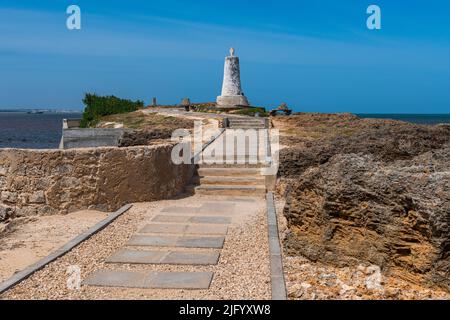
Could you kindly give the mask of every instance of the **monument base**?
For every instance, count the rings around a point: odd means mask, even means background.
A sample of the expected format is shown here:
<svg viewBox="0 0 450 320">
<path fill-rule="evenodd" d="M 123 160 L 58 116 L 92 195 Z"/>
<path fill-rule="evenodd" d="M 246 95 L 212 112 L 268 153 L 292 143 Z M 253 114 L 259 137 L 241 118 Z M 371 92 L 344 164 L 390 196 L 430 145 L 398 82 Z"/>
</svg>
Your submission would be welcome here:
<svg viewBox="0 0 450 320">
<path fill-rule="evenodd" d="M 246 97 L 242 95 L 238 95 L 236 96 L 218 96 L 217 99 L 217 107 L 220 108 L 234 108 L 238 106 L 249 106 L 249 103 Z"/>
</svg>

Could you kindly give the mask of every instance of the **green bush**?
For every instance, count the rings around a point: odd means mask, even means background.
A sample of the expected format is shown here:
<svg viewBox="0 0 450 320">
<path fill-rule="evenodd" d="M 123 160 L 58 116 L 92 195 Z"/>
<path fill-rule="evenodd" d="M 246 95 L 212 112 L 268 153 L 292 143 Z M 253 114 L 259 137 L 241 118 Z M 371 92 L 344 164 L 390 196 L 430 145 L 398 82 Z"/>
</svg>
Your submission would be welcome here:
<svg viewBox="0 0 450 320">
<path fill-rule="evenodd" d="M 87 93 L 84 98 L 83 101 L 86 107 L 85 108 L 80 126 L 84 128 L 94 126 L 100 121 L 101 117 L 109 115 L 132 112 L 144 107 L 144 102 L 139 100 L 138 101 L 134 101 L 123 99 L 118 98 L 114 96 L 100 96 L 93 94 Z"/>
</svg>

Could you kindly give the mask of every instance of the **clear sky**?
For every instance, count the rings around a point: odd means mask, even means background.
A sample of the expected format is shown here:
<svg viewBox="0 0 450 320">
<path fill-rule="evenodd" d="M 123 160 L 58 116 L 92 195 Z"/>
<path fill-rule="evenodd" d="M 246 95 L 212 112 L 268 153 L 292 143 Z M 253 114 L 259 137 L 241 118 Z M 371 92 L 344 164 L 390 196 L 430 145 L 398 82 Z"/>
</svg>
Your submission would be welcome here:
<svg viewBox="0 0 450 320">
<path fill-rule="evenodd" d="M 241 77 L 243 90 L 252 104 L 273 107 L 284 101 L 298 111 L 373 113 L 450 113 L 450 0 L 372 0 L 368 1 L 354 0 L 299 0 L 295 1 L 237 0 L 218 1 L 210 0 L 183 1 L 167 0 L 95 0 L 30 0 L 10 1 L 0 0 L 0 108 L 22 107 L 27 108 L 81 108 L 83 93 L 113 94 L 125 98 L 140 99 L 149 104 L 155 95 L 160 103 L 175 104 L 185 97 L 197 102 L 213 101 L 220 93 L 224 58 L 230 46 L 234 46 L 241 61 Z M 369 4 L 379 4 L 382 15 L 382 30 L 369 30 L 366 26 L 366 10 Z M 66 7 L 75 3 L 81 8 L 82 30 L 66 29 Z"/>
</svg>

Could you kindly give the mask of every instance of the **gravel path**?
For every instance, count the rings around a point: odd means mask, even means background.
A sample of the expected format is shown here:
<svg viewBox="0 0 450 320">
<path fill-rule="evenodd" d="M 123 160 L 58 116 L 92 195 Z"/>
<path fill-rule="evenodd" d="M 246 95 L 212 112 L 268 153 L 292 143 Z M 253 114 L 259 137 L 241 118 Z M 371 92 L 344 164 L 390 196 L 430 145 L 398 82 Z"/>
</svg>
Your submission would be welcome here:
<svg viewBox="0 0 450 320">
<path fill-rule="evenodd" d="M 237 198 L 195 195 L 190 197 L 146 203 L 138 203 L 106 228 L 64 256 L 44 268 L 25 281 L 3 294 L 0 298 L 5 299 L 270 299 L 270 279 L 265 201 L 259 198 Z M 210 206 L 220 208 L 225 205 L 234 203 L 234 209 L 230 212 L 219 214 L 232 217 L 232 222 L 229 227 L 224 246 L 220 253 L 219 264 L 211 266 L 146 265 L 114 264 L 105 264 L 105 259 L 124 246 L 129 238 L 163 209 L 171 206 L 184 207 L 189 215 L 207 215 L 207 213 L 189 209 L 206 203 Z M 209 290 L 135 289 L 113 288 L 83 286 L 78 290 L 70 290 L 67 286 L 68 275 L 67 271 L 69 266 L 80 266 L 82 280 L 96 270 L 102 269 L 121 270 L 172 271 L 214 271 L 214 276 Z M 203 252 L 215 249 L 194 249 Z"/>
</svg>

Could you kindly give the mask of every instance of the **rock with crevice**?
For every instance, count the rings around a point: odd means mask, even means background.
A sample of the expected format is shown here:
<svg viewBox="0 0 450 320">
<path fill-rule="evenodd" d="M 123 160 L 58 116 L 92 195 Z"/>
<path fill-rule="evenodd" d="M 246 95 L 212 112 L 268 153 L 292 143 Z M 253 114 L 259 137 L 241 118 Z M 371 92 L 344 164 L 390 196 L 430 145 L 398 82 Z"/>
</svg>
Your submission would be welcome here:
<svg viewBox="0 0 450 320">
<path fill-rule="evenodd" d="M 450 148 L 424 154 L 410 160 L 400 160 L 390 164 L 385 164 L 377 160 L 371 155 L 348 154 L 335 156 L 327 163 L 307 170 L 296 180 L 292 181 L 285 211 L 291 231 L 287 239 L 287 249 L 292 252 L 300 253 L 314 261 L 319 260 L 343 266 L 354 265 L 362 260 L 383 267 L 386 271 L 391 267 L 399 267 L 411 273 L 423 275 L 426 280 L 438 283 L 450 288 L 450 248 L 449 244 L 450 206 Z"/>
<path fill-rule="evenodd" d="M 285 187 L 286 205 L 284 211 L 289 227 L 284 243 L 287 254 L 302 255 L 312 261 L 343 267 L 354 267 L 362 263 L 379 266 L 384 274 L 392 274 L 413 283 L 420 283 L 433 287 L 437 285 L 450 292 L 450 126 L 424 126 L 389 120 L 362 119 L 349 115 L 300 115 L 276 120 L 275 127 L 282 130 L 281 144 L 287 146 L 280 154 L 280 175 Z"/>
<path fill-rule="evenodd" d="M 167 129 L 148 129 L 144 130 L 126 130 L 122 138 L 119 143 L 119 147 L 126 147 L 135 146 L 150 145 L 154 143 L 154 142 L 158 142 L 162 140 L 167 140 L 171 138 L 173 130 Z"/>
</svg>

